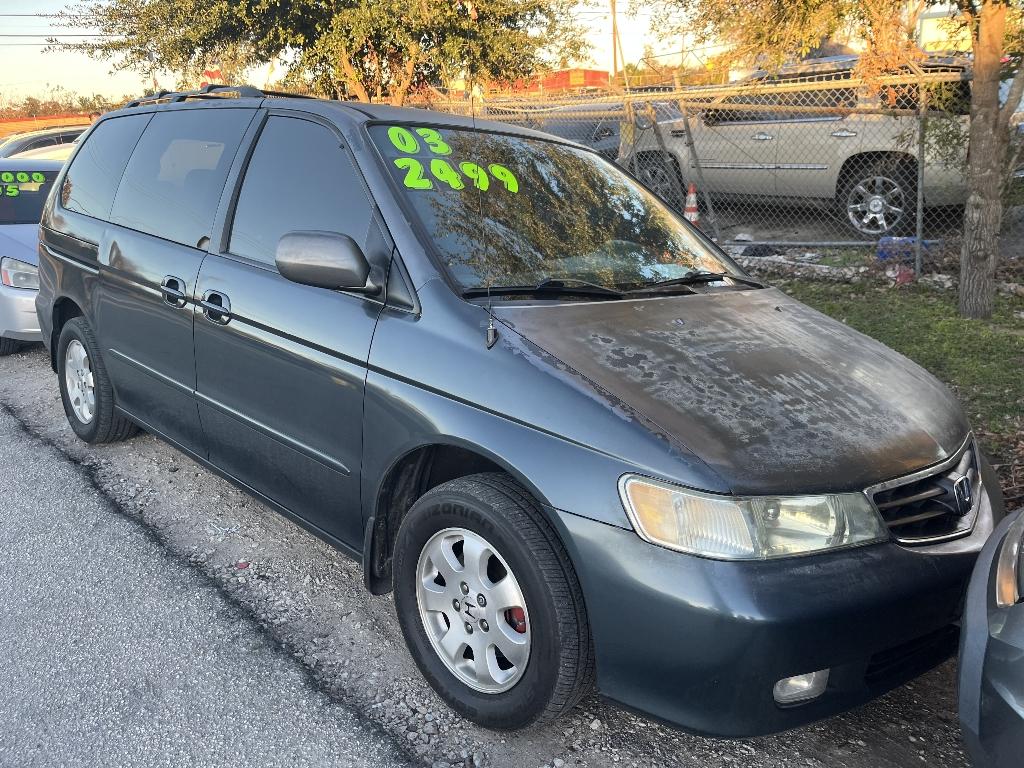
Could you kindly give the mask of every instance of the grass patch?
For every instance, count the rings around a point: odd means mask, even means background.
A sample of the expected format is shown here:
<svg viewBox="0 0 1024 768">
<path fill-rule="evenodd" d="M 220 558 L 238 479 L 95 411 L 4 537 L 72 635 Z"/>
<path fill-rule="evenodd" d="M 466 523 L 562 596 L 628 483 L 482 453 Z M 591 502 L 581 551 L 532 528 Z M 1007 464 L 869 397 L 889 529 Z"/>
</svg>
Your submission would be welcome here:
<svg viewBox="0 0 1024 768">
<path fill-rule="evenodd" d="M 955 294 L 916 287 L 892 288 L 866 284 L 853 285 L 791 280 L 774 282 L 777 286 L 794 297 L 899 351 L 951 386 L 961 400 L 982 443 L 999 472 L 1008 503 L 1016 507 L 1024 503 L 1024 299 L 999 297 L 993 318 L 983 321 L 963 319 L 957 313 Z"/>
<path fill-rule="evenodd" d="M 817 263 L 837 267 L 858 267 L 878 264 L 877 260 L 875 246 L 867 247 L 824 249 L 819 252 L 821 257 Z"/>
</svg>

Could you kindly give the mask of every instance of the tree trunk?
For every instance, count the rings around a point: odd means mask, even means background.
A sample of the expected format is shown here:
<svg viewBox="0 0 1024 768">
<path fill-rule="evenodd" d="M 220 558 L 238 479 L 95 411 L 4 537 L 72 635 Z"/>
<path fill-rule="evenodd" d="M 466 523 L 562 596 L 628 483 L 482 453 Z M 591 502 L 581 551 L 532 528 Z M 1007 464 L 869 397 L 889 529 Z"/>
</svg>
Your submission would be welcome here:
<svg viewBox="0 0 1024 768">
<path fill-rule="evenodd" d="M 959 309 L 962 316 L 972 318 L 986 318 L 992 315 L 995 291 L 995 273 L 998 255 L 998 238 L 1003 214 L 1002 195 L 1003 162 L 1006 154 L 1008 135 L 1000 120 L 999 90 L 1001 61 L 1007 10 L 1005 5 L 986 0 L 980 12 L 977 34 L 974 43 L 974 59 L 967 169 L 967 200 L 965 209 L 959 292 Z"/>
<path fill-rule="evenodd" d="M 358 100 L 365 103 L 370 103 L 369 95 L 359 77 L 351 62 L 347 48 L 342 46 L 339 59 L 347 86 L 354 92 Z"/>
<path fill-rule="evenodd" d="M 419 45 L 414 43 L 410 47 L 407 59 L 404 66 L 403 76 L 395 91 L 392 95 L 392 105 L 399 107 L 403 107 L 413 81 L 420 51 Z"/>
</svg>

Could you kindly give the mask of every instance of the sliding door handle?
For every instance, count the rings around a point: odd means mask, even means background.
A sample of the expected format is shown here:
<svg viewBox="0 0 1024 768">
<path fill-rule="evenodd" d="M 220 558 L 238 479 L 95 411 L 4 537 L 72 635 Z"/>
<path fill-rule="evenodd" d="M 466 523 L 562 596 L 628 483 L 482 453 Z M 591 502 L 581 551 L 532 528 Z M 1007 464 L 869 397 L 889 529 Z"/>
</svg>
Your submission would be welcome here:
<svg viewBox="0 0 1024 768">
<path fill-rule="evenodd" d="M 185 282 L 180 278 L 170 275 L 163 278 L 160 284 L 160 289 L 164 302 L 173 307 L 178 308 L 184 308 L 187 302 L 187 298 Z"/>
</svg>

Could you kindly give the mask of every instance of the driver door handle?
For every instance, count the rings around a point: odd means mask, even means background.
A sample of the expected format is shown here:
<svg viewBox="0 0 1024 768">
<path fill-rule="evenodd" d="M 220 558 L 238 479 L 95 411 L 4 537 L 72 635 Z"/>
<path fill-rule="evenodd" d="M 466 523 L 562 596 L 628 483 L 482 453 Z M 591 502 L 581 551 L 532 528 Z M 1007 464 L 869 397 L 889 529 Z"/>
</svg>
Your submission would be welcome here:
<svg viewBox="0 0 1024 768">
<path fill-rule="evenodd" d="M 200 304 L 204 315 L 210 322 L 221 325 L 225 325 L 229 323 L 231 318 L 231 307 L 229 298 L 224 294 L 218 291 L 208 290 L 203 295 Z"/>
</svg>

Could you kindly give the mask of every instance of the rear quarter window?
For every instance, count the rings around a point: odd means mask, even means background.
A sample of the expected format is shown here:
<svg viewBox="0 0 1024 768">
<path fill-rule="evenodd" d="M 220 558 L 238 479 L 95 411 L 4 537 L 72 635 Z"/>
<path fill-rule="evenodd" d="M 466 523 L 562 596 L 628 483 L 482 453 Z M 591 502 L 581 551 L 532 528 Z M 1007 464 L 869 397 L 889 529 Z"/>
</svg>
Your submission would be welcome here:
<svg viewBox="0 0 1024 768">
<path fill-rule="evenodd" d="M 201 109 L 156 113 L 133 152 L 114 200 L 109 219 L 117 224 L 191 247 L 197 247 L 202 239 L 210 236 L 213 222 L 228 172 L 245 130 L 254 115 L 252 109 Z"/>
<path fill-rule="evenodd" d="M 150 119 L 149 113 L 109 119 L 100 123 L 82 145 L 68 170 L 61 188 L 60 203 L 64 209 L 104 220 L 109 214 L 117 186 L 134 147 Z"/>
</svg>

